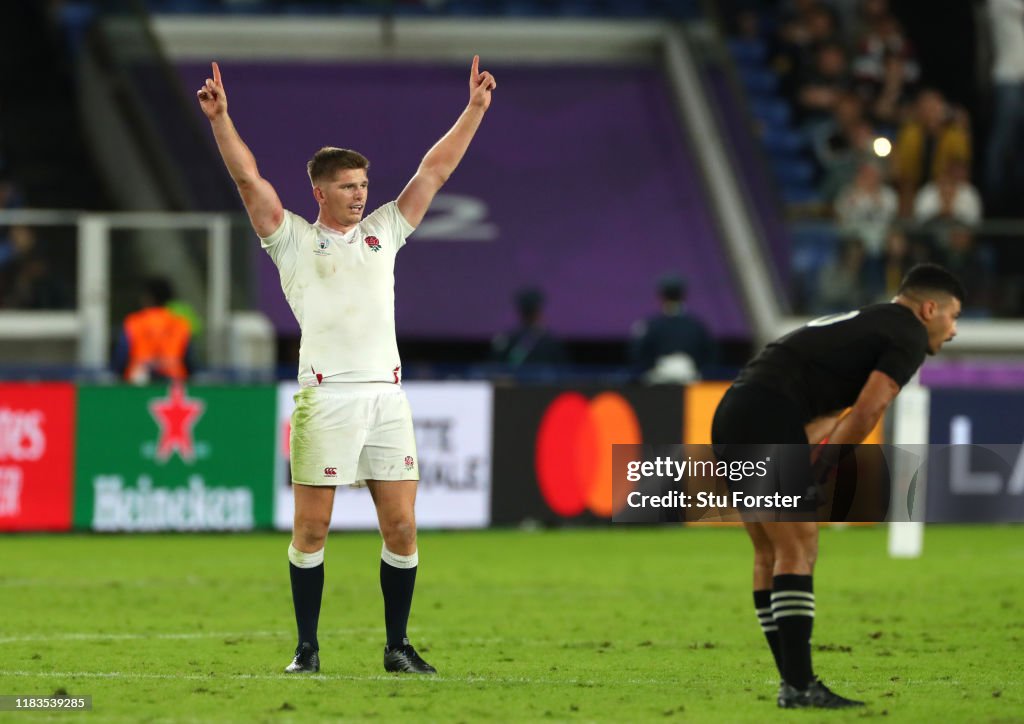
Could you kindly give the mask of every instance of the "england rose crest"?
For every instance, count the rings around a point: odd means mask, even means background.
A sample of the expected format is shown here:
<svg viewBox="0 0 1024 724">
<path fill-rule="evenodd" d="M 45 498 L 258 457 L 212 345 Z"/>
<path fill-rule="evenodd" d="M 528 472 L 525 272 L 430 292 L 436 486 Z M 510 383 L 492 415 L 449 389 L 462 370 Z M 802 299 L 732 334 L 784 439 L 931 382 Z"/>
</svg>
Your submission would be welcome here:
<svg viewBox="0 0 1024 724">
<path fill-rule="evenodd" d="M 372 251 L 377 252 L 380 250 L 380 243 L 378 238 L 374 236 L 368 236 L 365 238 L 365 242 Z"/>
<path fill-rule="evenodd" d="M 406 470 L 411 470 L 414 465 L 414 458 L 411 456 L 406 456 L 404 461 Z"/>
</svg>

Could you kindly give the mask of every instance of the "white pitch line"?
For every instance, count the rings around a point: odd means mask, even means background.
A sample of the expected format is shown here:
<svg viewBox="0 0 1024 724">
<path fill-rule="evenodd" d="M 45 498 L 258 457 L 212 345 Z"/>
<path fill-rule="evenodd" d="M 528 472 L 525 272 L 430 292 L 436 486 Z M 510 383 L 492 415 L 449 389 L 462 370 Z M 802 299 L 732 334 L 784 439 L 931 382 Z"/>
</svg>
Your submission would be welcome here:
<svg viewBox="0 0 1024 724">
<path fill-rule="evenodd" d="M 18 636 L 0 636 L 0 645 L 14 643 L 78 641 L 165 640 L 186 640 L 223 638 L 244 640 L 248 638 L 277 638 L 290 639 L 294 637 L 293 633 L 282 630 L 278 631 L 211 632 L 98 633 L 94 632 L 74 632 L 51 634 L 33 634 Z M 510 637 L 472 637 L 458 636 L 459 645 L 520 645 L 549 647 L 562 645 L 551 639 L 545 639 Z M 369 638 L 377 638 L 382 631 L 377 627 L 364 627 L 360 628 L 340 628 L 320 632 L 320 638 L 354 636 L 363 636 Z M 660 645 L 669 646 L 682 646 L 693 645 L 692 641 L 663 641 Z M 581 645 L 580 651 L 588 647 Z M 594 649 L 599 646 L 595 642 Z M 415 632 L 415 627 L 409 630 Z"/>
<path fill-rule="evenodd" d="M 399 675 L 292 674 L 232 674 L 214 675 L 192 674 L 169 674 L 126 672 L 38 672 L 18 670 L 0 670 L 0 677 L 71 678 L 184 680 L 207 681 L 230 680 L 282 680 L 347 681 L 366 682 L 373 681 L 432 682 L 466 684 L 482 683 L 569 686 L 646 685 L 662 686 L 679 684 L 676 680 L 645 679 L 605 680 L 598 681 L 574 679 L 539 679 L 527 677 L 488 677 L 480 676 L 458 677 L 429 676 L 406 677 Z"/>
<path fill-rule="evenodd" d="M 71 641 L 116 640 L 151 640 L 156 639 L 179 640 L 213 638 L 231 638 L 272 637 L 293 638 L 293 633 L 280 631 L 213 632 L 161 633 L 73 633 L 47 634 L 0 637 L 0 644 L 23 642 Z M 338 629 L 324 632 L 320 635 L 344 635 L 370 633 L 378 633 L 379 628 L 360 628 Z"/>
</svg>

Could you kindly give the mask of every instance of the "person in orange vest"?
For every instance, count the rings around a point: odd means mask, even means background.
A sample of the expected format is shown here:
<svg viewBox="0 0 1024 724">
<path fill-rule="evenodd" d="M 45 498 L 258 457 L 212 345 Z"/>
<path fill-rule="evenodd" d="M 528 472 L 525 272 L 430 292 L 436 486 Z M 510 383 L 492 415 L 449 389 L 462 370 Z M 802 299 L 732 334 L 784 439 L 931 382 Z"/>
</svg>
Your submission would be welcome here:
<svg viewBox="0 0 1024 724">
<path fill-rule="evenodd" d="M 191 325 L 185 318 L 167 309 L 167 304 L 173 297 L 173 290 L 170 282 L 160 276 L 144 280 L 141 298 L 141 309 L 126 317 L 115 354 L 116 368 L 125 381 L 136 384 L 170 380 L 182 381 L 188 378 L 191 368 Z"/>
</svg>

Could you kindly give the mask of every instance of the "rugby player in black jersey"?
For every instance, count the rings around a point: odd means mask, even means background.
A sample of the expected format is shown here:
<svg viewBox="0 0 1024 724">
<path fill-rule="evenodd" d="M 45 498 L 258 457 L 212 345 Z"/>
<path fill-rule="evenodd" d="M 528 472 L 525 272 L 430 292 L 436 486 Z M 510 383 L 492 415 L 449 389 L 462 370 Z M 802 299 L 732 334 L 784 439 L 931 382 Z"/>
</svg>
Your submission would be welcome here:
<svg viewBox="0 0 1024 724">
<path fill-rule="evenodd" d="M 922 264 L 910 269 L 892 301 L 818 319 L 770 344 L 745 367 L 721 400 L 712 423 L 712 443 L 719 459 L 763 459 L 770 444 L 777 459 L 778 481 L 784 492 L 802 495 L 811 503 L 810 513 L 787 522 L 765 522 L 755 509 L 740 511 L 754 547 L 753 589 L 756 612 L 782 678 L 777 704 L 784 708 L 845 708 L 864 704 L 833 693 L 818 680 L 812 668 L 810 641 L 815 610 L 813 572 L 818 550 L 818 524 L 813 517 L 816 470 L 829 466 L 829 459 L 812 464 L 812 450 L 826 439 L 829 445 L 818 450 L 828 456 L 837 455 L 841 445 L 860 444 L 879 421 L 890 404 L 926 359 L 954 337 L 965 293 L 956 277 L 938 265 Z"/>
</svg>

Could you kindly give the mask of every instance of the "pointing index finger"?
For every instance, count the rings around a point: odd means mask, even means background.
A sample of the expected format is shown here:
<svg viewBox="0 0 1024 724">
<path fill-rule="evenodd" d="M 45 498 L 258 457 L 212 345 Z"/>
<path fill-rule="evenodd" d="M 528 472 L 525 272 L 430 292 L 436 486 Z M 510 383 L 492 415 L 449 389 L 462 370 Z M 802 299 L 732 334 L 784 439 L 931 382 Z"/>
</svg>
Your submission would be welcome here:
<svg viewBox="0 0 1024 724">
<path fill-rule="evenodd" d="M 471 73 L 471 80 L 475 82 L 478 78 L 479 72 L 478 70 L 479 66 L 479 55 L 474 55 L 472 64 Z"/>
<path fill-rule="evenodd" d="M 220 71 L 218 63 L 215 60 L 212 64 L 213 76 L 214 76 L 213 80 L 218 86 L 222 84 Z"/>
</svg>

